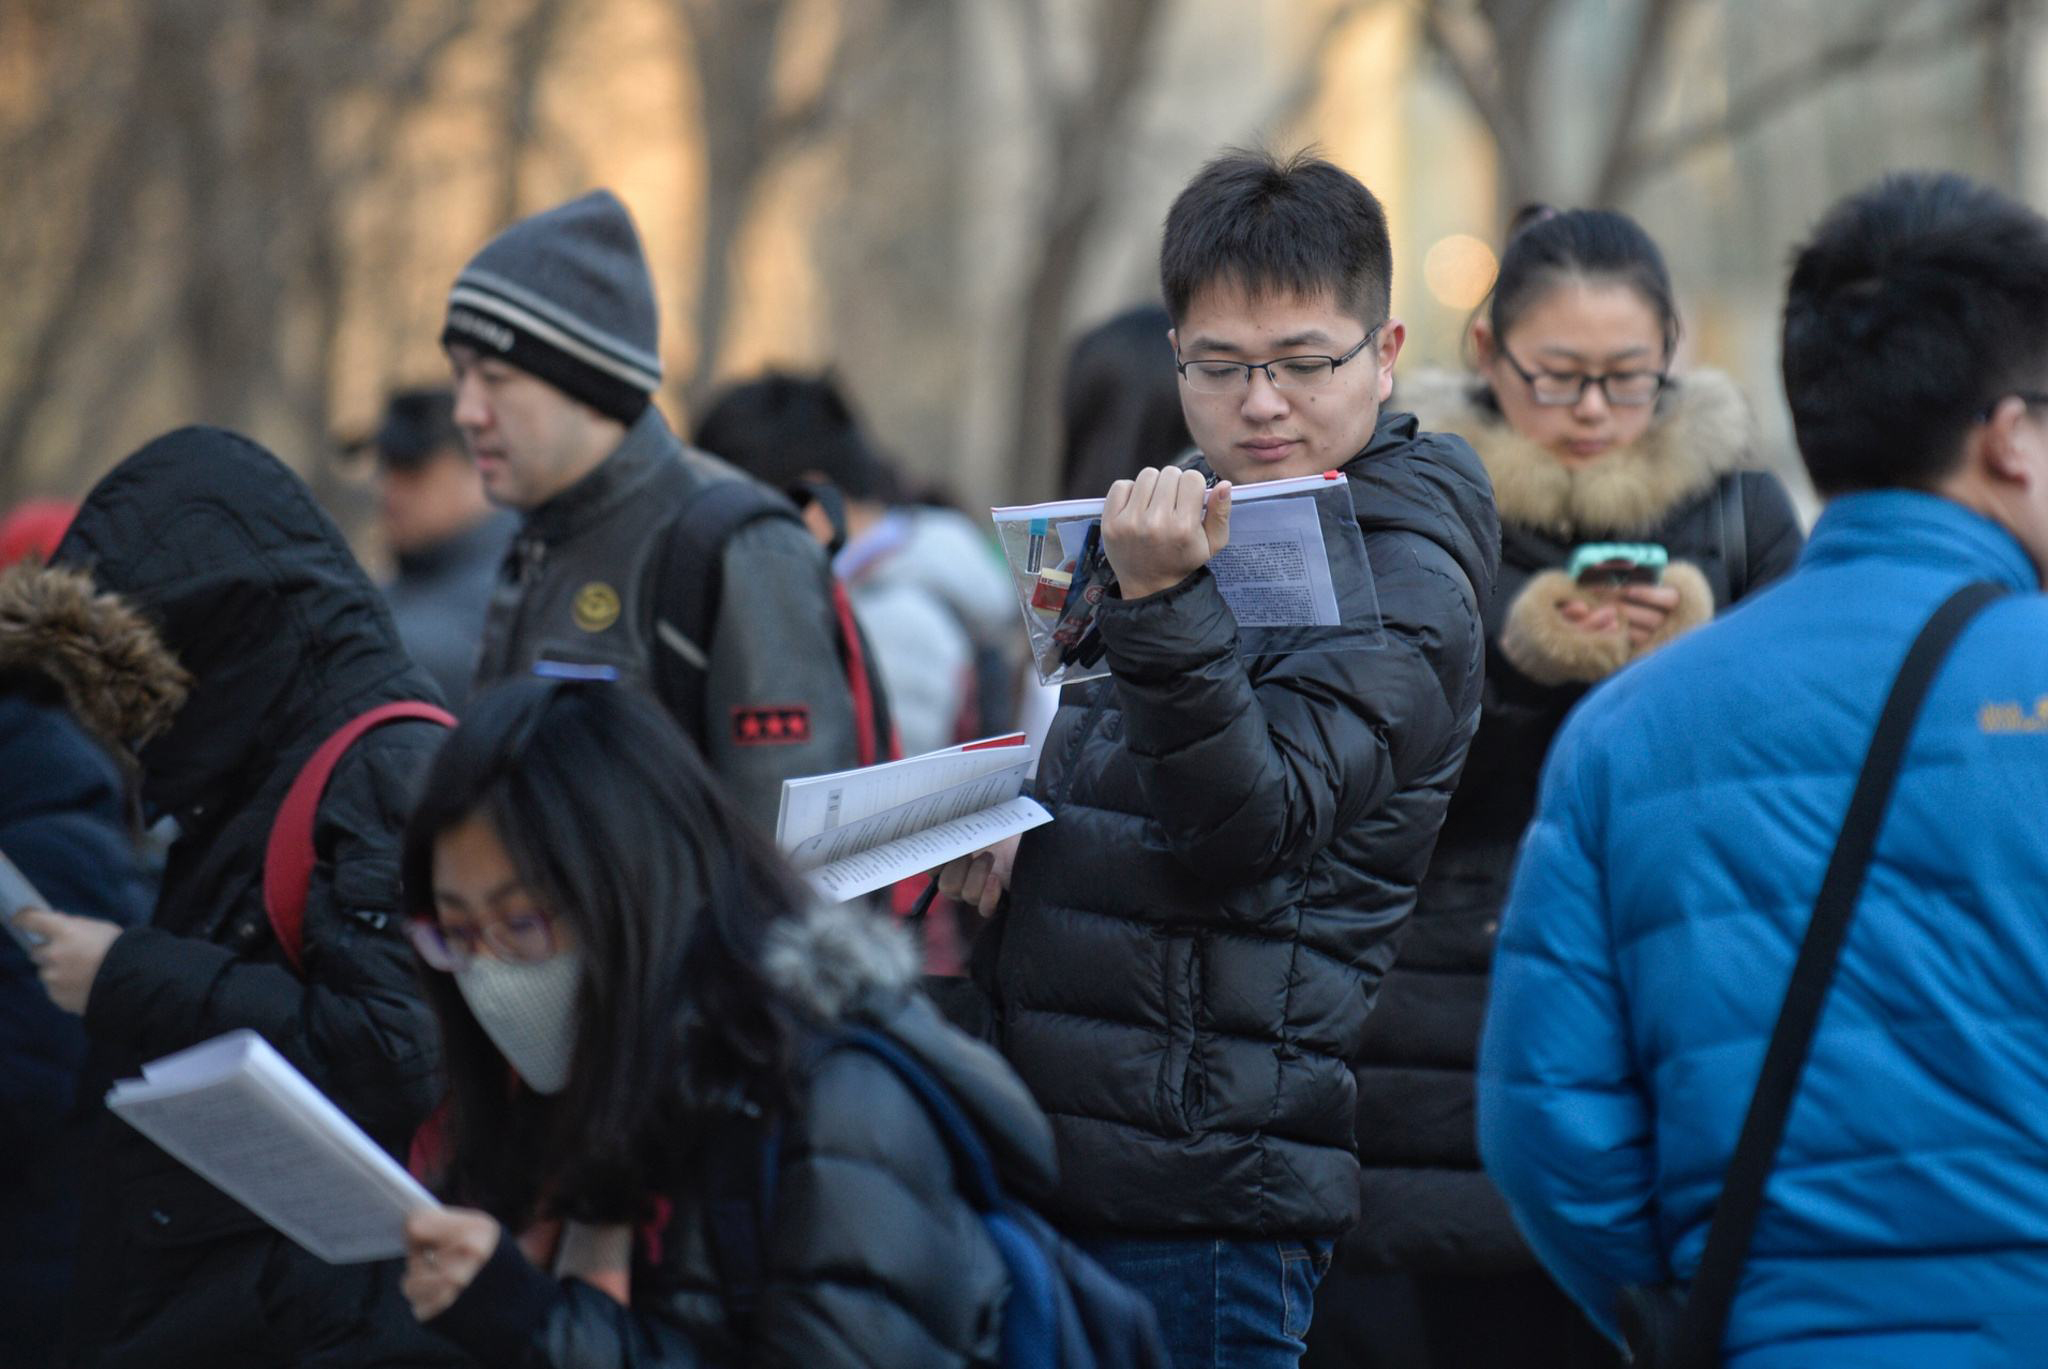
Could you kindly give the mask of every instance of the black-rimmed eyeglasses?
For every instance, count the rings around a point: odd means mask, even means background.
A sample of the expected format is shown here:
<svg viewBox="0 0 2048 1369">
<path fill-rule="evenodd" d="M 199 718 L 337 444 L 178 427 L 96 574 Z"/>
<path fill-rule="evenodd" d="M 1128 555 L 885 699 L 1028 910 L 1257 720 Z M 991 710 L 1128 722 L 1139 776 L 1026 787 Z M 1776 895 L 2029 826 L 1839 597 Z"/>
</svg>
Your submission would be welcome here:
<svg viewBox="0 0 2048 1369">
<path fill-rule="evenodd" d="M 1525 368 L 1502 345 L 1498 354 L 1529 387 L 1534 402 L 1541 406 L 1558 407 L 1574 406 L 1580 402 L 1588 385 L 1597 385 L 1610 407 L 1639 407 L 1653 403 L 1668 382 L 1667 374 L 1660 371 L 1614 371 L 1596 375 L 1582 372 L 1563 373 L 1541 370 L 1533 372 Z"/>
<path fill-rule="evenodd" d="M 1176 368 L 1192 389 L 1202 393 L 1225 393 L 1249 384 L 1252 371 L 1263 371 L 1271 384 L 1277 389 L 1312 389 L 1327 383 L 1336 369 L 1356 357 L 1378 334 L 1385 325 L 1384 320 L 1366 333 L 1359 343 L 1339 357 L 1320 355 L 1294 355 L 1253 363 L 1217 360 L 1180 361 L 1176 355 Z"/>
</svg>

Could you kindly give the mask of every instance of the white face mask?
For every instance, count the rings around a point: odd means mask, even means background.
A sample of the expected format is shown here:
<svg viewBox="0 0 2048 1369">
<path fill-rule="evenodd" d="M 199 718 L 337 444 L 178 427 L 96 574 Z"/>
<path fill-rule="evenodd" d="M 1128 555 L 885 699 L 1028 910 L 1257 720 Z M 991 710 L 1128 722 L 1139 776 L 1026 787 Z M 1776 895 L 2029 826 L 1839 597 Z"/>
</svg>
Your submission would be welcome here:
<svg viewBox="0 0 2048 1369">
<path fill-rule="evenodd" d="M 537 963 L 514 963 L 480 955 L 452 974 L 459 990 L 479 1024 L 525 1082 L 538 1093 L 552 1095 L 566 1087 L 577 1035 L 575 1012 L 582 960 L 578 950 L 566 950 Z"/>
</svg>

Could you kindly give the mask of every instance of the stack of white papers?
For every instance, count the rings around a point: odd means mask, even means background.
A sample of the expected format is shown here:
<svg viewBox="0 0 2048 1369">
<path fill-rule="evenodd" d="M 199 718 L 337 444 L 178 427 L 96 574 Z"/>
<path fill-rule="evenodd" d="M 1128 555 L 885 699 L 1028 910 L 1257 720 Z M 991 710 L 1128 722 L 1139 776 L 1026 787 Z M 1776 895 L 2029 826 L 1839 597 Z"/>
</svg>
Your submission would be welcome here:
<svg viewBox="0 0 2048 1369">
<path fill-rule="evenodd" d="M 143 1066 L 143 1078 L 121 1081 L 107 1094 L 107 1106 L 157 1145 L 316 1256 L 335 1265 L 392 1258 L 404 1253 L 403 1222 L 411 1212 L 440 1206 L 425 1189 L 254 1031 L 238 1030 Z"/>
<path fill-rule="evenodd" d="M 1023 733 L 969 743 L 882 765 L 783 782 L 776 841 L 796 870 L 827 900 L 844 901 L 925 871 L 1052 820 L 1052 814 L 1022 792 L 1036 754 Z"/>
</svg>

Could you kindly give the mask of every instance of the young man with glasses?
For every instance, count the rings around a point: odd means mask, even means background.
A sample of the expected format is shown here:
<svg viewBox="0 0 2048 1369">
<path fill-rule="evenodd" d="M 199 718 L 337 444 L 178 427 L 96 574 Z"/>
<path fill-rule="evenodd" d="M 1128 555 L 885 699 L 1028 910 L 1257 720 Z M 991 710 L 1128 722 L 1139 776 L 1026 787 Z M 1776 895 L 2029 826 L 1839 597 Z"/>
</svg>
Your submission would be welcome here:
<svg viewBox="0 0 2048 1369">
<path fill-rule="evenodd" d="M 1628 1288 L 1734 1289 L 1725 1326 L 1699 1326 L 1701 1364 L 1910 1366 L 2038 1364 L 2048 1321 L 2048 995 L 2048 847 L 2038 830 L 2048 798 L 2048 464 L 2048 219 L 1955 175 L 1894 177 L 1832 209 L 1793 264 L 1783 322 L 1783 376 L 1802 459 L 1828 504 L 1790 576 L 1590 694 L 1554 742 L 1505 913 L 1479 1060 L 1479 1140 L 1486 1166 L 1547 1269 L 1610 1335 Z M 1708 1233 L 1733 1183 L 1730 1163 L 1805 939 L 1825 906 L 1848 907 L 1846 929 L 1776 1144 L 1744 1173 L 1768 1172 L 1753 1230 L 1698 1284 Z M 1909 727 L 1888 802 L 1848 818 L 1887 698 L 1914 641 L 1952 596 L 1972 585 L 2004 591 L 1956 637 Z M 1846 827 L 1870 835 L 1868 870 L 1843 902 L 1820 894 Z"/>
<path fill-rule="evenodd" d="M 1478 716 L 1484 641 L 1479 612 L 1495 576 L 1499 534 L 1486 478 L 1464 443 L 1420 433 L 1411 416 L 1381 412 L 1405 330 L 1389 313 L 1390 252 L 1382 209 L 1357 180 L 1322 160 L 1231 153 L 1207 165 L 1177 199 L 1164 229 L 1162 275 L 1188 426 L 1201 452 L 1185 469 L 1148 470 L 1109 489 L 1102 538 L 1120 587 L 1099 615 L 1111 678 L 1067 693 L 1043 750 L 1038 793 L 1058 816 L 1017 848 L 1007 911 L 984 944 L 1005 1051 L 1054 1122 L 1063 1181 L 1053 1207 L 1113 1271 L 1154 1300 L 1181 1368 L 1291 1366 L 1299 1360 L 1317 1283 L 1359 1200 L 1351 1067 L 1379 979 L 1392 957 Z M 1228 540 L 1230 487 L 1334 470 L 1348 477 L 1374 583 L 1338 583 L 1341 611 L 1358 615 L 1374 588 L 1386 635 L 1379 649 L 1246 657 L 1206 562 Z M 1005 873 L 989 855 L 951 867 L 944 882 L 993 907 Z"/>
</svg>

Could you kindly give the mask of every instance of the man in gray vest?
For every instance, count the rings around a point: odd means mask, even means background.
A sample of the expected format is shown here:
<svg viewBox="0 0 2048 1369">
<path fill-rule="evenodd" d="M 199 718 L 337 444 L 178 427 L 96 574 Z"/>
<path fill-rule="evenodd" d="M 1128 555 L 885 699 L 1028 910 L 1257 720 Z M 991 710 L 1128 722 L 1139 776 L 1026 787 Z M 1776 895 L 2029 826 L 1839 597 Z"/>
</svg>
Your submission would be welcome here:
<svg viewBox="0 0 2048 1369">
<path fill-rule="evenodd" d="M 634 223 L 615 195 L 601 189 L 509 226 L 480 251 L 455 281 L 442 339 L 454 376 L 456 418 L 491 500 L 525 514 L 489 609 L 477 685 L 532 671 L 537 665 L 610 667 L 625 681 L 653 689 L 764 831 L 772 831 L 783 779 L 852 767 L 857 763 L 854 713 L 823 554 L 799 521 L 772 516 L 749 521 L 727 536 L 715 565 L 720 585 L 711 624 L 687 633 L 670 552 L 679 514 L 711 484 L 749 477 L 678 440 L 649 399 L 660 380 L 655 294 Z"/>
</svg>

